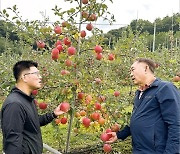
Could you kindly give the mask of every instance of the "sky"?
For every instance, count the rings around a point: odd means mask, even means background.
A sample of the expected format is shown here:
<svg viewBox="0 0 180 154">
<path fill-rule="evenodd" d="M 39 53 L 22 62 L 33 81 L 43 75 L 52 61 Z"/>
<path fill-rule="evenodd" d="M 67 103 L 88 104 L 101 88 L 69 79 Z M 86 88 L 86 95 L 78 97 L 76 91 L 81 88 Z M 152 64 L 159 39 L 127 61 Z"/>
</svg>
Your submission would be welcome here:
<svg viewBox="0 0 180 154">
<path fill-rule="evenodd" d="M 115 15 L 116 22 L 112 24 L 114 25 L 107 25 L 107 22 L 102 21 L 101 19 L 96 21 L 96 25 L 95 26 L 101 29 L 105 32 L 107 32 L 112 29 L 117 29 L 123 26 L 129 25 L 131 21 L 137 19 L 149 20 L 151 22 L 158 18 L 162 18 L 166 16 L 172 16 L 174 12 L 175 13 L 176 13 L 180 12 L 180 0 L 113 0 L 113 4 L 108 0 L 106 0 L 106 4 L 108 5 L 108 11 Z M 73 4 L 68 3 L 70 2 L 63 2 L 66 0 L 11 0 L 0 0 L 0 10 L 6 9 L 7 7 L 11 7 L 16 4 L 21 16 L 25 19 L 32 20 L 38 20 L 42 19 L 42 16 L 40 12 L 44 12 L 49 19 L 53 22 L 59 19 L 56 17 L 51 9 L 56 5 L 64 10 L 76 6 Z M 97 25 L 99 24 L 104 24 L 102 25 Z"/>
</svg>

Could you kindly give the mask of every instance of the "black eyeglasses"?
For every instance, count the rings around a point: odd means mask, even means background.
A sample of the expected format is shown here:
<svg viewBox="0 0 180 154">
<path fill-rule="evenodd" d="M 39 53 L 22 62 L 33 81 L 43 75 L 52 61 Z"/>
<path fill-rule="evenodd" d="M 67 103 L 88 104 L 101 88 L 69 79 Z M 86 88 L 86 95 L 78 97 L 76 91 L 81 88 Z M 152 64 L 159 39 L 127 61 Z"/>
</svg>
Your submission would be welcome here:
<svg viewBox="0 0 180 154">
<path fill-rule="evenodd" d="M 38 76 L 39 77 L 40 75 L 41 77 L 40 72 L 31 72 L 33 73 L 28 73 L 24 74 L 24 76 L 27 75 L 34 74 Z"/>
</svg>

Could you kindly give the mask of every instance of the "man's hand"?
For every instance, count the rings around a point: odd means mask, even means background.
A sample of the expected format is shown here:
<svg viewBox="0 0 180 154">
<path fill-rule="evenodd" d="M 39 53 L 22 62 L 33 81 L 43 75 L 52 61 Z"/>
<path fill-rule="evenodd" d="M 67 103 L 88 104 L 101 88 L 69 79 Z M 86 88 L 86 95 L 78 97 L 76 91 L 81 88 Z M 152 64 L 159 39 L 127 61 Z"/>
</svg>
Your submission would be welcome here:
<svg viewBox="0 0 180 154">
<path fill-rule="evenodd" d="M 106 134 L 111 134 L 113 136 L 107 141 L 105 142 L 107 143 L 111 143 L 115 142 L 118 138 L 117 137 L 116 132 L 110 132 Z"/>
<path fill-rule="evenodd" d="M 63 114 L 66 113 L 60 110 L 60 104 L 59 106 L 55 108 L 54 113 L 57 117 L 58 116 Z"/>
</svg>

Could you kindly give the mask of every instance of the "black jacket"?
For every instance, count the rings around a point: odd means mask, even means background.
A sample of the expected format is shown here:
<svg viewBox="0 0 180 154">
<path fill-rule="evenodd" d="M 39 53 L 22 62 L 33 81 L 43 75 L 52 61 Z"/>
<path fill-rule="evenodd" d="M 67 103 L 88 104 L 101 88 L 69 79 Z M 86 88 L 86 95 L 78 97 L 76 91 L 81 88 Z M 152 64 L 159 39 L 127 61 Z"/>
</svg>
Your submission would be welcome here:
<svg viewBox="0 0 180 154">
<path fill-rule="evenodd" d="M 38 115 L 37 109 L 33 97 L 27 95 L 18 89 L 17 88 L 13 88 L 11 92 L 6 99 L 2 107 L 1 114 L 1 124 L 3 136 L 3 149 L 6 154 L 41 154 L 43 149 L 42 138 L 41 133 L 40 126 L 46 125 L 54 119 L 54 114 L 52 113 L 47 113 L 43 115 Z"/>
</svg>

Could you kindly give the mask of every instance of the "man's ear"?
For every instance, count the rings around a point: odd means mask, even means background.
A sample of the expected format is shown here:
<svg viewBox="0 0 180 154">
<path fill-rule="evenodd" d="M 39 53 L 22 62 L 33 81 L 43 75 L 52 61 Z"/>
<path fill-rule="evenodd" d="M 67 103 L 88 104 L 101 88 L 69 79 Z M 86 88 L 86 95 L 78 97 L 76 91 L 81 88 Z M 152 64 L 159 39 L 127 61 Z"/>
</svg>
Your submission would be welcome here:
<svg viewBox="0 0 180 154">
<path fill-rule="evenodd" d="M 23 74 L 20 79 L 21 80 L 26 83 L 27 81 L 26 82 L 26 78 Z"/>
</svg>

